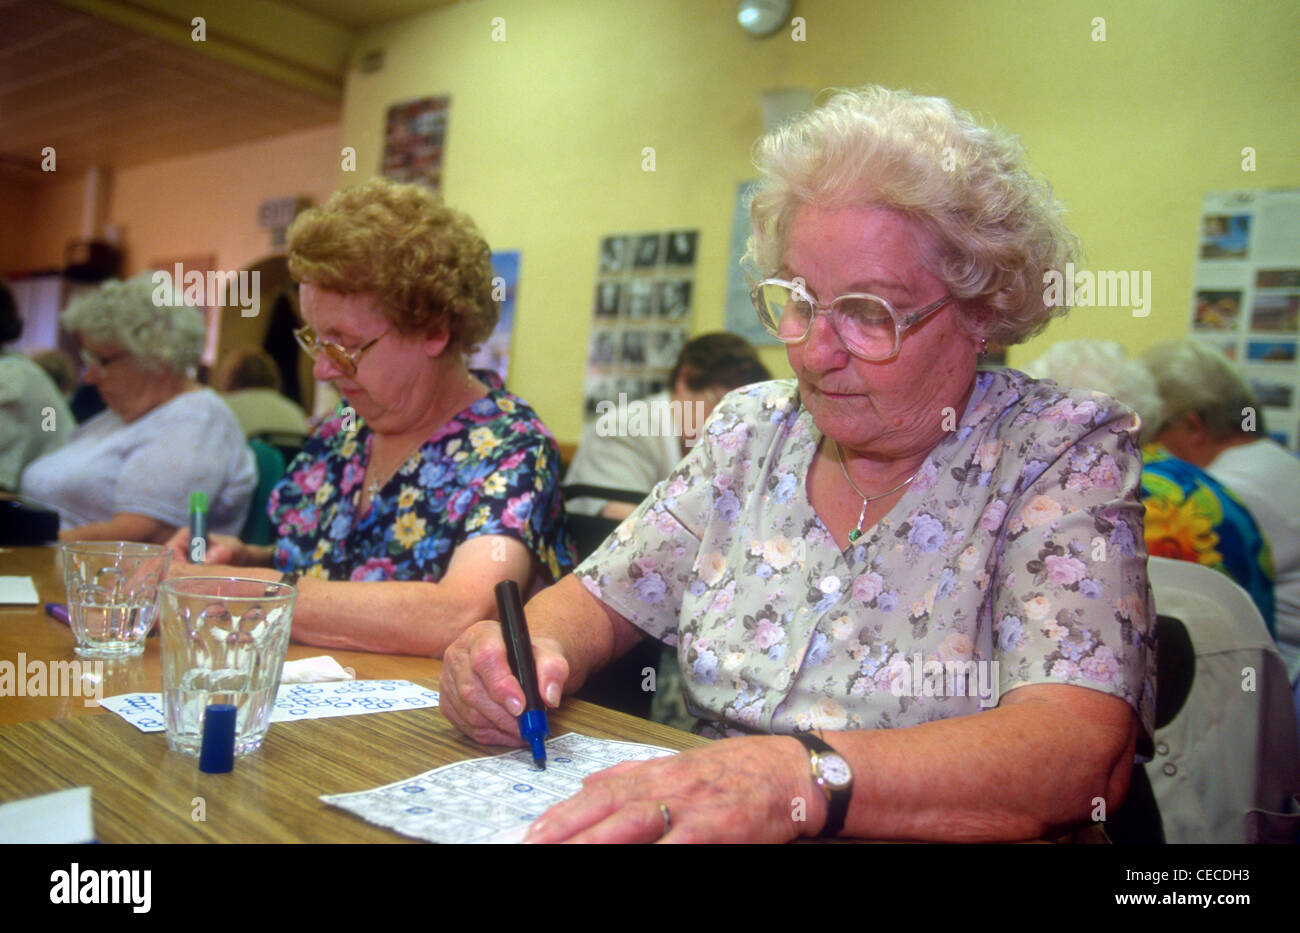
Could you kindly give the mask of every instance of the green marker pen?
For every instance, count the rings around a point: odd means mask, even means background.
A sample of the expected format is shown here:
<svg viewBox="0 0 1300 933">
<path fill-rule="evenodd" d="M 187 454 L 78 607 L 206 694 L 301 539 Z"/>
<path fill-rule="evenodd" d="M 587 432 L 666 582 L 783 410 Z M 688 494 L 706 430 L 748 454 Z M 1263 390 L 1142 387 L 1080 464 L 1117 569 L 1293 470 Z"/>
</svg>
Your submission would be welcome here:
<svg viewBox="0 0 1300 933">
<path fill-rule="evenodd" d="M 208 506 L 208 497 L 203 491 L 191 492 L 189 499 L 190 545 L 190 562 L 195 564 L 204 563 L 206 558 Z"/>
</svg>

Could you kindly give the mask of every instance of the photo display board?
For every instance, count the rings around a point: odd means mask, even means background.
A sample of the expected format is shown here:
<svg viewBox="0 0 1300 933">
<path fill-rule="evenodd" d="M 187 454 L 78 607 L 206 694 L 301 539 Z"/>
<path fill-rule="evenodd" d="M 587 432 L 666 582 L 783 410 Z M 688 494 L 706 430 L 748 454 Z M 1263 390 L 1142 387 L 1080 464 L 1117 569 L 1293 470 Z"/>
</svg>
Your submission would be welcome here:
<svg viewBox="0 0 1300 933">
<path fill-rule="evenodd" d="M 1223 352 L 1236 363 L 1250 383 L 1261 406 L 1268 433 L 1290 450 L 1300 449 L 1300 372 L 1297 366 L 1297 344 L 1300 340 L 1300 189 L 1212 192 L 1204 197 L 1191 312 L 1190 335 Z"/>
<path fill-rule="evenodd" d="M 602 400 L 617 402 L 621 392 L 630 401 L 667 389 L 668 379 L 680 350 L 689 338 L 693 308 L 698 230 L 610 235 L 600 241 L 584 394 L 584 419 L 590 421 L 596 417 L 596 404 Z"/>
</svg>

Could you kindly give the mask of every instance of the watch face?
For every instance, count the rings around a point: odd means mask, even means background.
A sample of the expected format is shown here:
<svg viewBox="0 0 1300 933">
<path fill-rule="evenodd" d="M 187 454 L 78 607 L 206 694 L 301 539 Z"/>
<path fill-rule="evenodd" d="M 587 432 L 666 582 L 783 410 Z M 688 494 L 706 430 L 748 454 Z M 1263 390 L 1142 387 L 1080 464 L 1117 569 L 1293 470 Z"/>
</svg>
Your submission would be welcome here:
<svg viewBox="0 0 1300 933">
<path fill-rule="evenodd" d="M 819 755 L 818 762 L 818 773 L 832 789 L 842 789 L 852 784 L 852 773 L 846 761 L 838 754 L 833 754 Z"/>
</svg>

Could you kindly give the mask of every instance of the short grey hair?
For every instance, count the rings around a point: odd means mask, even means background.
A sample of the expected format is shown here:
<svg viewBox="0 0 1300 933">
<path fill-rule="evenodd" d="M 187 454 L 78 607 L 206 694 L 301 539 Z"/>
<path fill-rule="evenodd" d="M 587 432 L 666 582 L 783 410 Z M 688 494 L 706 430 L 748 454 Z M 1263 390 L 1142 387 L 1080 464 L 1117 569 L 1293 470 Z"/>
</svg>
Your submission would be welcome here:
<svg viewBox="0 0 1300 933">
<path fill-rule="evenodd" d="M 1221 440 L 1242 434 L 1243 408 L 1258 411 L 1258 403 L 1251 388 L 1229 360 L 1219 351 L 1197 340 L 1185 339 L 1157 344 L 1144 352 L 1142 358 L 1155 379 L 1164 407 L 1165 422 L 1191 412 L 1197 413 L 1214 439 Z"/>
<path fill-rule="evenodd" d="M 1154 378 L 1141 361 L 1130 357 L 1118 342 L 1092 340 L 1075 340 L 1056 343 L 1044 354 L 1021 368 L 1026 373 L 1038 379 L 1049 379 L 1062 386 L 1097 391 L 1110 396 L 1135 411 L 1140 419 L 1140 442 L 1145 443 L 1153 439 L 1155 432 L 1164 424 L 1164 407 Z"/>
<path fill-rule="evenodd" d="M 64 330 L 77 333 L 96 342 L 116 344 L 146 368 L 152 370 L 166 369 L 182 375 L 199 363 L 204 341 L 204 321 L 197 308 L 170 303 L 173 297 L 170 288 L 165 288 L 165 300 L 155 302 L 155 294 L 164 299 L 150 272 L 144 272 L 126 281 L 108 280 L 95 291 L 75 299 L 62 313 L 61 320 Z"/>
<path fill-rule="evenodd" d="M 849 207 L 887 207 L 910 217 L 935 245 L 937 255 L 925 257 L 929 268 L 968 309 L 957 318 L 965 332 L 1005 346 L 1024 341 L 1066 310 L 1047 301 L 1045 275 L 1079 256 L 1079 241 L 1064 223 L 1064 209 L 1047 184 L 1029 171 L 1023 147 L 1011 133 L 983 126 L 945 99 L 869 85 L 857 90 L 837 90 L 812 112 L 763 136 L 755 145 L 754 161 L 762 177 L 751 203 L 752 234 L 747 257 L 764 277 L 780 269 L 793 216 L 802 204 L 829 211 Z"/>
</svg>

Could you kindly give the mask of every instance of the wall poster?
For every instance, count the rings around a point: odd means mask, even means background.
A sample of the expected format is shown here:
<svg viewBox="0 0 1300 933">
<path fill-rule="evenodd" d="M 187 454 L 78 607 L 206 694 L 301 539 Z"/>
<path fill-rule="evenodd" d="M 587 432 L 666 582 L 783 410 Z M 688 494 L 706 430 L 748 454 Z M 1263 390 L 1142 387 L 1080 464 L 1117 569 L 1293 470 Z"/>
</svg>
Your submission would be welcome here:
<svg viewBox="0 0 1300 933">
<path fill-rule="evenodd" d="M 698 230 L 605 236 L 600 242 L 593 305 L 593 316 L 584 393 L 584 418 L 594 420 L 598 401 L 607 400 L 617 404 L 621 393 L 629 402 L 666 389 L 672 367 L 691 330 Z"/>
<path fill-rule="evenodd" d="M 1289 449 L 1300 450 L 1300 369 L 1297 365 L 1297 344 L 1300 340 L 1300 189 L 1212 192 L 1204 197 L 1191 312 L 1190 334 L 1221 351 L 1236 363 L 1250 383 L 1261 406 L 1268 433 Z"/>
<path fill-rule="evenodd" d="M 386 178 L 396 182 L 408 182 L 422 184 L 436 192 L 441 186 L 443 153 L 450 102 L 450 96 L 440 96 L 394 104 L 387 111 L 384 148 L 381 173 Z"/>
<path fill-rule="evenodd" d="M 492 252 L 491 258 L 493 273 L 493 297 L 499 307 L 498 321 L 491 335 L 470 358 L 469 365 L 473 369 L 494 371 L 505 384 L 507 377 L 514 318 L 515 314 L 521 253 L 517 251 Z"/>
</svg>

